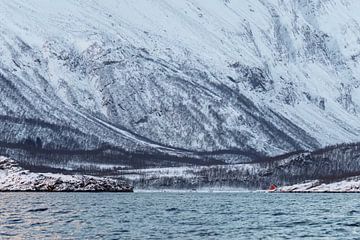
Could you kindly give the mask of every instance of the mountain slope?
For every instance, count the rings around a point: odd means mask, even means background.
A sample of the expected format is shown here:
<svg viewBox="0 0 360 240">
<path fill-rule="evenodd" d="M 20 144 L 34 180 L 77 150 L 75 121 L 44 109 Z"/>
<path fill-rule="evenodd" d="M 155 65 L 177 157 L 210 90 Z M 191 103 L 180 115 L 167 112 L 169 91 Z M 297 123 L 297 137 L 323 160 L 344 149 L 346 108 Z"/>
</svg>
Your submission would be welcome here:
<svg viewBox="0 0 360 240">
<path fill-rule="evenodd" d="M 268 189 L 271 184 L 276 184 L 284 191 L 302 191 L 306 192 L 319 191 L 335 191 L 339 192 L 354 191 L 359 192 L 360 180 L 360 144 L 357 143 L 332 146 L 311 152 L 305 151 L 290 153 L 280 156 L 264 159 L 258 162 L 241 164 L 210 166 L 192 167 L 158 168 L 119 170 L 116 175 L 129 182 L 138 189 L 164 189 L 169 188 L 186 189 L 217 188 Z"/>
<path fill-rule="evenodd" d="M 0 0 L 0 91 L 0 141 L 17 143 L 40 138 L 42 148 L 57 149 L 94 149 L 108 144 L 129 151 L 157 151 L 175 154 L 190 154 L 186 151 L 213 151 L 221 149 L 235 149 L 245 152 L 256 152 L 256 156 L 277 154 L 300 149 L 312 149 L 333 143 L 359 141 L 360 128 L 359 114 L 360 96 L 360 25 L 360 3 L 355 0 L 263 1 L 231 0 L 137 1 L 93 0 L 35 1 L 22 0 L 10 1 Z M 233 161 L 249 160 L 245 155 Z"/>
</svg>

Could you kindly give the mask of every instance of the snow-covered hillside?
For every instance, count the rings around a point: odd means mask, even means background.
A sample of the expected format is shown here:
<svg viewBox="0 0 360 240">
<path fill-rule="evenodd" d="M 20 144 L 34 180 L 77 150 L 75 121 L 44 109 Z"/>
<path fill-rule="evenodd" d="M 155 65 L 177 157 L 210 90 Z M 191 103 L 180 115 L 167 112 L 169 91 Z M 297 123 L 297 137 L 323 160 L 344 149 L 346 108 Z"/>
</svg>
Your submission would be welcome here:
<svg viewBox="0 0 360 240">
<path fill-rule="evenodd" d="M 17 191 L 36 191 L 59 192 L 95 192 L 93 191 L 102 192 L 131 192 L 133 191 L 132 187 L 121 181 L 117 181 L 113 179 L 88 176 L 66 175 L 61 174 L 41 173 L 43 174 L 29 172 L 29 171 L 22 168 L 13 160 L 0 156 L 0 192 Z"/>
<path fill-rule="evenodd" d="M 341 145 L 333 146 L 311 152 L 303 151 L 265 159 L 260 162 L 256 162 L 244 164 L 216 165 L 208 166 L 160 168 L 136 169 L 115 169 L 111 175 L 127 181 L 137 189 L 230 189 L 251 189 L 256 190 L 260 189 L 267 190 L 273 183 L 279 187 L 279 191 L 292 192 L 323 192 L 327 191 L 342 192 L 360 192 L 360 144 L 343 144 Z"/>
<path fill-rule="evenodd" d="M 185 149 L 195 151 L 212 151 L 222 149 L 236 149 L 274 155 L 298 149 L 310 149 L 330 144 L 360 140 L 360 1 L 356 0 L 180 0 L 139 1 L 115 0 L 16 0 L 12 1 L 0 0 L 0 142 L 20 143 L 28 140 L 39 143 L 42 148 L 90 149 L 109 144 L 129 150 L 155 149 L 168 152 L 176 152 Z"/>
</svg>

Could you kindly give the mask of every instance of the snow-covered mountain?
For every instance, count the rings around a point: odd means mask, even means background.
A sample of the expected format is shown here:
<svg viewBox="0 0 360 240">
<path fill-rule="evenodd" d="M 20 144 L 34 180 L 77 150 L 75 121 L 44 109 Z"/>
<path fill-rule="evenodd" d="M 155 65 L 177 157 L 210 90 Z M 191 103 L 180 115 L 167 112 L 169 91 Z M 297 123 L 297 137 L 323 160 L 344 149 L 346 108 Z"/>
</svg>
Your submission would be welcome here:
<svg viewBox="0 0 360 240">
<path fill-rule="evenodd" d="M 192 151 L 203 152 L 237 148 L 247 158 L 263 155 L 274 155 L 301 149 L 311 149 L 335 143 L 360 141 L 360 1 L 356 0 L 169 0 L 141 0 L 135 1 L 119 0 L 16 0 L 12 1 L 0 0 L 0 139 L 3 147 L 25 143 L 45 149 L 87 150 L 109 145 L 130 151 L 157 151 L 175 154 Z"/>
</svg>

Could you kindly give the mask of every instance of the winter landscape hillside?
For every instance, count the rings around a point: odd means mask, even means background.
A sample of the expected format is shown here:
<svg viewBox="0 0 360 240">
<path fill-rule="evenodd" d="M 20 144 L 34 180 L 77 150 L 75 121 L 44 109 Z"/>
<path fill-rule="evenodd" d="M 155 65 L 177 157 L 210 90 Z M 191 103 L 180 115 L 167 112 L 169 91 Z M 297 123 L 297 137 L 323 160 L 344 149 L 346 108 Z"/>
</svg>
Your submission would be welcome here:
<svg viewBox="0 0 360 240">
<path fill-rule="evenodd" d="M 268 158 L 292 152 L 310 152 L 329 145 L 360 142 L 360 2 L 356 0 L 182 0 L 157 1 L 97 0 L 18 0 L 12 1 L 0 0 L 0 155 L 11 157 L 30 169 L 38 170 L 95 172 L 99 170 L 128 169 L 150 167 L 185 167 L 261 162 Z M 313 180 L 317 177 L 304 170 L 302 181 L 307 176 Z M 355 167 L 345 173 L 358 171 Z"/>
</svg>

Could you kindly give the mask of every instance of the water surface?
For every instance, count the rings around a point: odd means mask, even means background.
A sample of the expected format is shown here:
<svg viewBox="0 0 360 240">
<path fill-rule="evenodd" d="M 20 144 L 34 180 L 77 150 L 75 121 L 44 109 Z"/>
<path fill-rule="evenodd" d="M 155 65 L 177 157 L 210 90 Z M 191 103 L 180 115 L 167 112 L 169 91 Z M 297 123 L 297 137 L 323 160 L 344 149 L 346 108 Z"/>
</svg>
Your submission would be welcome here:
<svg viewBox="0 0 360 240">
<path fill-rule="evenodd" d="M 0 239 L 8 238 L 39 239 L 213 239 L 313 239 L 360 239 L 360 194 L 278 194 L 256 193 L 0 193 Z"/>
</svg>

